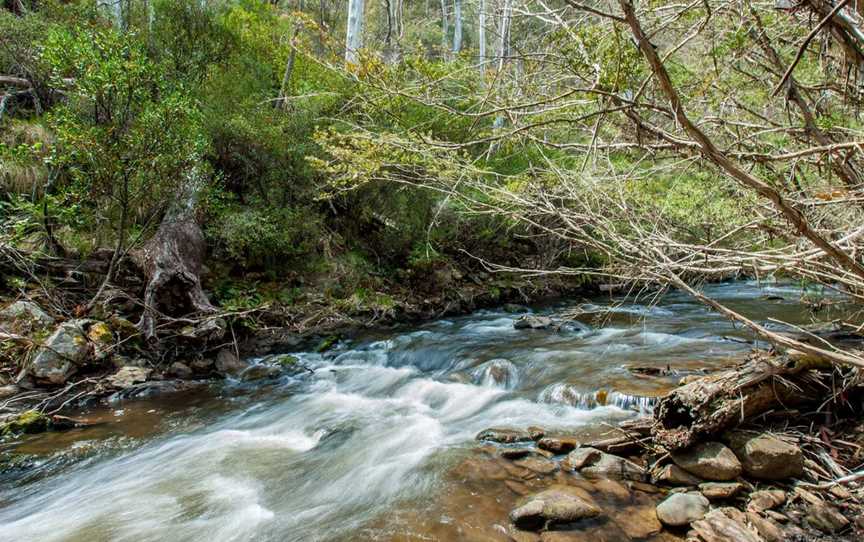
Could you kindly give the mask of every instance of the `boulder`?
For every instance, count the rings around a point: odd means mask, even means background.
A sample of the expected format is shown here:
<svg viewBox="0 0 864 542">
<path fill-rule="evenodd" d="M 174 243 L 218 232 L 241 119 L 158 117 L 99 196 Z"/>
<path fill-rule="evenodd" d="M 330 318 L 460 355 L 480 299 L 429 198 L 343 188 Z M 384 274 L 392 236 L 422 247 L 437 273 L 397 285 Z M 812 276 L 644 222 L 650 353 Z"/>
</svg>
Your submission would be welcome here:
<svg viewBox="0 0 864 542">
<path fill-rule="evenodd" d="M 695 521 L 702 519 L 708 511 L 709 505 L 709 501 L 698 492 L 690 492 L 686 493 L 675 493 L 657 505 L 656 512 L 658 519 L 665 525 L 675 527 L 685 526 Z"/>
<path fill-rule="evenodd" d="M 523 499 L 517 507 L 510 512 L 510 520 L 520 529 L 533 530 L 538 530 L 546 526 L 564 523 L 570 523 L 583 519 L 598 517 L 602 512 L 593 502 L 587 493 L 579 488 L 568 486 L 555 485 L 541 492 Z"/>
<path fill-rule="evenodd" d="M 490 428 L 480 432 L 475 438 L 479 441 L 496 442 L 496 443 L 507 444 L 521 442 L 529 442 L 534 441 L 528 432 L 519 430 L 502 428 Z"/>
<path fill-rule="evenodd" d="M 217 371 L 225 375 L 238 375 L 248 367 L 248 364 L 238 358 L 234 351 L 223 347 L 217 354 L 215 362 L 215 367 Z"/>
<path fill-rule="evenodd" d="M 37 331 L 45 329 L 53 325 L 55 320 L 36 304 L 32 302 L 23 300 L 17 301 L 0 310 L 0 329 L 4 329 L 9 332 L 25 335 Z"/>
<path fill-rule="evenodd" d="M 742 468 L 739 460 L 731 450 L 721 443 L 717 442 L 705 442 L 684 450 L 672 452 L 671 457 L 676 465 L 688 472 L 706 480 L 719 481 L 726 481 L 735 479 L 741 474 Z"/>
<path fill-rule="evenodd" d="M 239 378 L 244 381 L 253 381 L 278 378 L 282 373 L 279 367 L 263 364 L 251 364 L 239 374 Z"/>
<path fill-rule="evenodd" d="M 551 318 L 544 316 L 538 316 L 529 314 L 521 317 L 514 322 L 514 328 L 518 330 L 527 329 L 537 330 L 538 329 L 548 329 L 553 325 L 553 321 Z"/>
<path fill-rule="evenodd" d="M 123 389 L 131 387 L 137 384 L 145 382 L 149 377 L 152 371 L 148 368 L 129 366 L 125 366 L 112 375 L 106 377 L 105 382 L 111 387 L 119 389 Z"/>
<path fill-rule="evenodd" d="M 744 489 L 743 484 L 735 482 L 724 483 L 712 482 L 699 484 L 699 489 L 702 494 L 711 501 L 720 500 L 724 500 L 732 498 L 740 494 Z"/>
<path fill-rule="evenodd" d="M 697 486 L 703 481 L 674 464 L 667 464 L 652 471 L 652 479 L 653 483 L 658 484 L 658 483 L 677 486 Z"/>
<path fill-rule="evenodd" d="M 91 322 L 87 320 L 72 320 L 59 325 L 39 349 L 30 364 L 28 370 L 29 374 L 37 380 L 57 385 L 62 385 L 80 367 L 85 365 L 88 361 L 91 351 L 85 329 Z"/>
<path fill-rule="evenodd" d="M 784 441 L 768 433 L 756 434 L 738 432 L 732 434 L 729 440 L 730 446 L 740 461 L 745 473 L 755 478 L 766 480 L 779 480 L 792 477 L 801 477 L 804 473 L 804 460 L 802 452 L 799 447 Z"/>
<path fill-rule="evenodd" d="M 50 418 L 44 414 L 35 410 L 29 410 L 21 413 L 11 420 L 0 425 L 0 436 L 7 436 L 21 434 L 31 434 L 43 432 L 48 430 L 51 424 Z"/>
</svg>

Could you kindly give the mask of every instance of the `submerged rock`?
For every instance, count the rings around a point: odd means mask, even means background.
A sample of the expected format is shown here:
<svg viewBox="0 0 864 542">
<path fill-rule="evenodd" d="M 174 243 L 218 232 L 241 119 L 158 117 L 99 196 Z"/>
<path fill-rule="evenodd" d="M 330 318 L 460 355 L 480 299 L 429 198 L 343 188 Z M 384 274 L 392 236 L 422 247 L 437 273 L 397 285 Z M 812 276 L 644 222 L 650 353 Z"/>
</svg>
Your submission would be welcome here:
<svg viewBox="0 0 864 542">
<path fill-rule="evenodd" d="M 791 477 L 801 477 L 804 473 L 804 459 L 801 449 L 797 446 L 788 443 L 768 433 L 756 434 L 737 432 L 731 435 L 729 440 L 730 446 L 739 459 L 745 473 L 755 478 L 766 480 L 779 480 Z"/>
<path fill-rule="evenodd" d="M 504 359 L 494 359 L 486 362 L 475 368 L 471 373 L 472 379 L 475 384 L 482 385 L 488 387 L 494 387 L 508 389 L 512 389 L 516 387 L 518 383 L 518 370 L 514 364 L 508 360 Z"/>
<path fill-rule="evenodd" d="M 688 472 L 706 480 L 719 481 L 726 481 L 735 479 L 742 473 L 741 463 L 732 451 L 720 442 L 704 442 L 682 451 L 672 452 L 671 457 L 675 464 Z"/>
<path fill-rule="evenodd" d="M 551 318 L 544 316 L 538 316 L 529 314 L 521 317 L 514 322 L 514 328 L 518 330 L 527 329 L 531 329 L 535 330 L 542 329 L 548 329 L 553 325 L 553 321 Z"/>
<path fill-rule="evenodd" d="M 657 517 L 664 525 L 676 527 L 688 525 L 693 522 L 703 518 L 708 511 L 709 501 L 698 492 L 692 492 L 688 493 L 677 493 L 672 495 L 659 504 L 656 508 Z"/>
<path fill-rule="evenodd" d="M 480 432 L 475 438 L 479 441 L 495 442 L 505 444 L 521 442 L 527 442 L 534 441 L 528 432 L 519 430 L 503 428 L 490 428 Z"/>
<path fill-rule="evenodd" d="M 593 502 L 590 497 L 585 491 L 575 487 L 555 485 L 539 493 L 527 497 L 521 501 L 520 505 L 511 511 L 510 516 L 511 521 L 520 529 L 533 530 L 538 530 L 550 525 L 565 523 L 571 523 L 582 519 L 593 518 L 601 515 L 602 511 Z"/>
</svg>

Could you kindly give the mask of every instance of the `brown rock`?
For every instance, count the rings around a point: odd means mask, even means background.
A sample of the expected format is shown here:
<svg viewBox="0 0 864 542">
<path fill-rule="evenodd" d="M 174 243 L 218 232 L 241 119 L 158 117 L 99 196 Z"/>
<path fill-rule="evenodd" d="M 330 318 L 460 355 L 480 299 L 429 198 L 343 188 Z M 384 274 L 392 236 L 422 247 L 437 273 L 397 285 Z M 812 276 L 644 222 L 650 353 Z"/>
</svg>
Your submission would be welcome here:
<svg viewBox="0 0 864 542">
<path fill-rule="evenodd" d="M 746 515 L 749 524 L 754 527 L 761 537 L 767 542 L 783 542 L 785 540 L 782 527 L 772 520 L 767 518 L 765 518 L 754 512 L 747 512 Z"/>
<path fill-rule="evenodd" d="M 511 511 L 510 516 L 511 521 L 520 529 L 539 530 L 545 526 L 563 523 L 570 523 L 580 520 L 599 516 L 602 512 L 593 502 L 585 491 L 575 487 L 555 485 L 537 494 L 527 497 L 521 501 L 520 505 Z"/>
<path fill-rule="evenodd" d="M 742 519 L 743 515 L 740 511 L 728 508 L 721 508 L 709 512 L 700 520 L 693 522 L 691 526 L 694 534 L 698 536 L 698 540 L 706 542 L 764 542 L 762 538 L 753 530 L 747 527 Z"/>
<path fill-rule="evenodd" d="M 542 428 L 534 426 L 531 426 L 526 429 L 533 441 L 537 441 L 543 438 L 546 434 L 545 430 Z"/>
<path fill-rule="evenodd" d="M 595 448 L 586 447 L 584 448 L 577 448 L 570 452 L 562 462 L 562 467 L 567 470 L 579 470 L 582 468 L 599 460 L 603 453 Z"/>
<path fill-rule="evenodd" d="M 748 511 L 761 512 L 775 508 L 785 503 L 787 498 L 785 492 L 781 490 L 762 490 L 754 492 L 750 495 L 750 499 L 747 505 Z"/>
<path fill-rule="evenodd" d="M 673 452 L 671 456 L 676 465 L 688 472 L 706 480 L 721 481 L 733 480 L 741 474 L 742 468 L 738 459 L 732 451 L 721 443 L 717 442 L 704 442 L 685 450 Z"/>
<path fill-rule="evenodd" d="M 801 449 L 797 446 L 788 443 L 768 433 L 756 434 L 744 432 L 735 432 L 730 435 L 729 440 L 730 446 L 741 462 L 744 472 L 755 478 L 766 480 L 779 480 L 792 477 L 801 477 L 804 473 L 804 459 Z"/>
<path fill-rule="evenodd" d="M 553 461 L 544 458 L 532 457 L 521 459 L 514 461 L 514 464 L 540 474 L 550 474 L 558 470 L 558 465 Z"/>
<path fill-rule="evenodd" d="M 700 492 L 707 498 L 712 501 L 729 499 L 734 497 L 741 493 L 744 488 L 743 484 L 735 482 L 726 483 L 711 482 L 698 485 Z"/>
<path fill-rule="evenodd" d="M 695 486 L 700 484 L 702 480 L 696 477 L 674 464 L 667 464 L 652 471 L 652 482 L 678 486 Z"/>
<path fill-rule="evenodd" d="M 849 520 L 844 516 L 832 505 L 825 503 L 811 504 L 808 509 L 808 513 L 806 519 L 809 524 L 823 532 L 830 534 L 835 533 L 844 529 L 849 525 Z"/>
<path fill-rule="evenodd" d="M 570 452 L 576 448 L 579 444 L 578 440 L 571 438 L 564 438 L 544 437 L 537 442 L 537 446 L 542 449 L 547 450 L 556 454 L 565 454 Z"/>
</svg>

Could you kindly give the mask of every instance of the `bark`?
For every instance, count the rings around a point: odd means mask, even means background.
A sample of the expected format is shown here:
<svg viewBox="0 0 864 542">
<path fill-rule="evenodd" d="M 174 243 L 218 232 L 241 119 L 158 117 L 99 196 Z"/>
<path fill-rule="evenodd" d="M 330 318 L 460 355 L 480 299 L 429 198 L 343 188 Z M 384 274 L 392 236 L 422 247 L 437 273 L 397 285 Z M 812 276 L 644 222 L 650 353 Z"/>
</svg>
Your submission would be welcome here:
<svg viewBox="0 0 864 542">
<path fill-rule="evenodd" d="M 206 244 L 203 233 L 196 220 L 197 200 L 202 184 L 196 173 L 190 175 L 179 196 L 164 217 L 155 235 L 133 257 L 148 279 L 144 295 L 144 310 L 139 327 L 148 340 L 156 339 L 156 322 L 162 315 L 175 317 L 198 313 L 211 313 L 216 311 L 201 287 L 200 274 L 206 254 Z"/>
<path fill-rule="evenodd" d="M 704 377 L 674 390 L 661 400 L 655 409 L 652 433 L 654 443 L 670 450 L 682 449 L 732 428 L 748 419 L 776 408 L 783 409 L 823 395 L 822 388 L 815 385 L 807 363 L 789 361 L 783 364 L 776 363 L 767 358 L 756 358 L 737 368 Z"/>
<path fill-rule="evenodd" d="M 442 42 L 446 52 L 448 44 L 449 28 L 449 23 L 446 2 L 446 0 L 440 0 L 442 15 Z"/>
<path fill-rule="evenodd" d="M 485 73 L 486 51 L 486 0 L 480 0 L 479 12 L 478 29 L 479 57 L 481 75 Z"/>
<path fill-rule="evenodd" d="M 454 28 L 453 45 L 452 49 L 453 53 L 460 53 L 462 46 L 462 33 L 463 29 L 462 6 L 461 0 L 454 0 Z"/>
<path fill-rule="evenodd" d="M 363 13 L 364 11 L 364 0 L 349 0 L 348 9 L 348 18 L 346 34 L 346 45 L 345 60 L 347 65 L 355 65 L 359 64 L 359 51 L 362 46 Z"/>
</svg>

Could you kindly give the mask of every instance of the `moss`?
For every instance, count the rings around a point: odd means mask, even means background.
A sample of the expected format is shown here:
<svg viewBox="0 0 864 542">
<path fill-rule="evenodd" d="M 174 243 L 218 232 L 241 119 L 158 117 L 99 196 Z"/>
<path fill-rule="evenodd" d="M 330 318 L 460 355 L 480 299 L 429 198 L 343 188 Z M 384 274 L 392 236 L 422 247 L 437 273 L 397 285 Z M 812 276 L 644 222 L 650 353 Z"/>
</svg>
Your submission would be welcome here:
<svg viewBox="0 0 864 542">
<path fill-rule="evenodd" d="M 113 335 L 109 326 L 102 322 L 96 322 L 89 327 L 88 334 L 88 338 L 95 343 L 104 344 L 111 344 L 113 341 Z"/>
<path fill-rule="evenodd" d="M 316 352 L 321 353 L 325 352 L 331 349 L 339 341 L 339 337 L 335 335 L 331 335 L 326 337 L 320 342 L 316 348 Z"/>
<path fill-rule="evenodd" d="M 295 356 L 286 354 L 284 355 L 280 355 L 273 359 L 273 362 L 284 367 L 293 367 L 299 365 L 299 359 Z"/>
<path fill-rule="evenodd" d="M 17 418 L 0 426 L 0 436 L 7 436 L 21 434 L 32 434 L 46 431 L 50 428 L 51 422 L 49 417 L 35 410 L 30 410 L 20 413 Z"/>
</svg>

